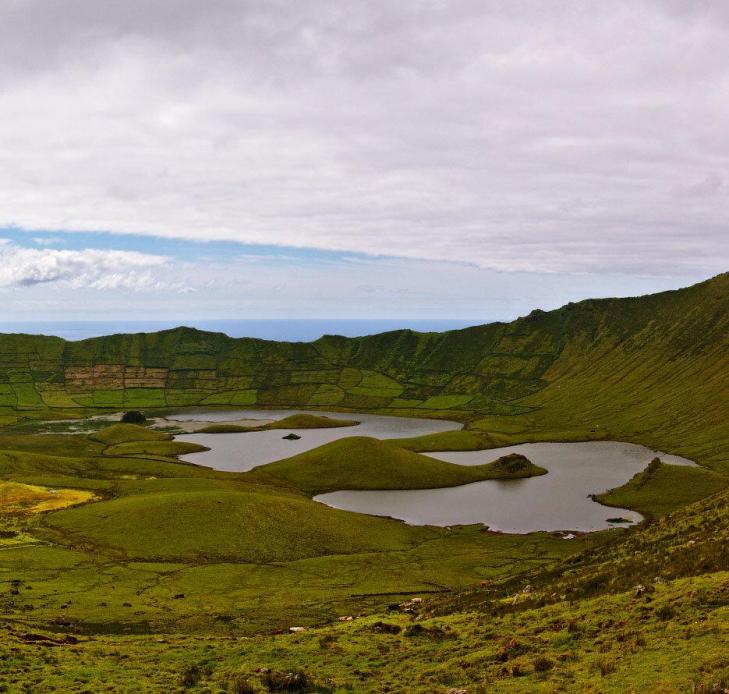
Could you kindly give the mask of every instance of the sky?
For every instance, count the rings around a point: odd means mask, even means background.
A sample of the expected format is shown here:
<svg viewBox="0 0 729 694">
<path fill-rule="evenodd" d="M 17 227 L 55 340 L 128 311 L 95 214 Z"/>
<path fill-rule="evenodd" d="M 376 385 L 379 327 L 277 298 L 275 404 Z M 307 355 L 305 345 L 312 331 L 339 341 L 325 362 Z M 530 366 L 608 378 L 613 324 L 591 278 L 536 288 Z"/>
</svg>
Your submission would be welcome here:
<svg viewBox="0 0 729 694">
<path fill-rule="evenodd" d="M 635 295 L 685 286 L 729 269 L 729 5 L 723 0 L 405 0 L 395 3 L 376 0 L 124 0 L 0 0 L 0 320 L 260 318 L 422 318 L 505 319 L 587 297 Z"/>
</svg>

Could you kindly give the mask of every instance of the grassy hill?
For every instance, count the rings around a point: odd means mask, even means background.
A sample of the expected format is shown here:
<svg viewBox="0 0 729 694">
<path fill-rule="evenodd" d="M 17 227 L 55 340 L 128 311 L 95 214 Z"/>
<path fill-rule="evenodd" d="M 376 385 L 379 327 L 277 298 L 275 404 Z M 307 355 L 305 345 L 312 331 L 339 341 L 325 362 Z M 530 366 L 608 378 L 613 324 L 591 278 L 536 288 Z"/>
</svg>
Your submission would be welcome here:
<svg viewBox="0 0 729 694">
<path fill-rule="evenodd" d="M 393 489 L 422 489 L 455 486 L 488 479 L 513 479 L 545 474 L 546 470 L 532 464 L 522 456 L 516 456 L 519 460 L 510 460 L 506 457 L 487 464 L 471 466 L 456 465 L 412 452 L 370 437 L 347 437 L 289 458 L 254 468 L 251 474 L 285 480 L 296 488 L 313 495 L 336 490 Z"/>
<path fill-rule="evenodd" d="M 428 530 L 412 529 L 401 523 L 336 510 L 298 498 L 254 487 L 227 488 L 219 484 L 201 484 L 184 480 L 168 491 L 157 487 L 146 494 L 135 493 L 97 505 L 92 504 L 53 514 L 48 520 L 50 527 L 62 535 L 64 543 L 92 542 L 99 551 L 145 561 L 221 562 L 225 561 L 262 563 L 276 561 L 288 561 L 329 554 L 345 554 L 376 550 L 402 549 L 410 546 L 413 538 L 429 536 Z"/>
</svg>

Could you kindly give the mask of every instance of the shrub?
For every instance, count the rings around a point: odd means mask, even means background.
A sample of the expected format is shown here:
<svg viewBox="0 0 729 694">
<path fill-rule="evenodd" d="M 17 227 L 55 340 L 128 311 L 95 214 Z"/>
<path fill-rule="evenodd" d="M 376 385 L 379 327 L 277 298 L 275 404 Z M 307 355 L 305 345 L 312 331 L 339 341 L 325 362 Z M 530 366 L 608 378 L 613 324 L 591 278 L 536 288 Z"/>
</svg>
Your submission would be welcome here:
<svg viewBox="0 0 729 694">
<path fill-rule="evenodd" d="M 457 634 L 447 627 L 445 628 L 439 626 L 425 627 L 420 624 L 413 624 L 405 628 L 404 636 L 409 637 L 424 637 L 436 640 L 440 640 L 452 638 L 457 638 Z"/>
<path fill-rule="evenodd" d="M 615 661 L 607 658 L 604 658 L 597 662 L 597 667 L 602 677 L 606 677 L 610 674 L 615 672 L 617 667 Z"/>
<path fill-rule="evenodd" d="M 373 624 L 369 629 L 373 632 L 378 633 L 399 634 L 402 628 L 398 625 L 379 621 Z M 406 630 L 406 635 L 412 635 L 414 634 L 409 634 Z M 408 631 L 410 628 L 408 626 Z"/>
<path fill-rule="evenodd" d="M 300 670 L 293 672 L 279 672 L 271 670 L 263 674 L 262 679 L 263 684 L 272 692 L 305 692 L 310 691 L 312 685 L 310 677 L 304 671 Z"/>
<path fill-rule="evenodd" d="M 143 424 L 147 422 L 147 418 L 141 411 L 132 410 L 124 413 L 121 418 L 121 422 L 125 423 L 138 424 Z"/>
<path fill-rule="evenodd" d="M 233 680 L 229 682 L 230 691 L 234 694 L 257 694 L 261 691 L 259 688 L 251 684 L 247 678 L 243 675 L 237 675 Z"/>
<path fill-rule="evenodd" d="M 186 668 L 183 672 L 180 681 L 181 685 L 186 688 L 192 687 L 199 683 L 202 677 L 201 669 L 197 665 L 193 665 Z"/>
<path fill-rule="evenodd" d="M 505 662 L 521 654 L 527 650 L 524 646 L 515 639 L 512 638 L 506 641 L 502 647 L 497 653 L 495 657 L 498 662 Z"/>
<path fill-rule="evenodd" d="M 657 614 L 658 618 L 663 621 L 666 621 L 670 619 L 675 616 L 675 611 L 673 607 L 669 605 L 664 605 L 658 609 Z"/>
<path fill-rule="evenodd" d="M 550 670 L 554 667 L 554 662 L 548 658 L 540 656 L 535 659 L 533 664 L 535 672 L 546 672 Z"/>
<path fill-rule="evenodd" d="M 202 667 L 196 664 L 187 667 L 183 672 L 180 679 L 180 683 L 183 687 L 188 688 L 196 686 L 204 677 L 208 677 L 212 673 L 212 669 L 208 664 Z"/>
<path fill-rule="evenodd" d="M 704 682 L 698 682 L 693 685 L 691 690 L 692 694 L 725 694 L 729 689 L 729 681 L 724 679 L 708 683 Z"/>
</svg>

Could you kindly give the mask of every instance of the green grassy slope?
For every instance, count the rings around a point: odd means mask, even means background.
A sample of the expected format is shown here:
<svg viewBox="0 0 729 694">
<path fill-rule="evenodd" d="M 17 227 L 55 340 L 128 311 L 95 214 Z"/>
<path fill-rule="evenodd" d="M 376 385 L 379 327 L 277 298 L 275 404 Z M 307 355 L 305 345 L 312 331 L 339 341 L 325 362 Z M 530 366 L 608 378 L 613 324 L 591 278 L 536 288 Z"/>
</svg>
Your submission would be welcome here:
<svg viewBox="0 0 729 694">
<path fill-rule="evenodd" d="M 510 469 L 505 460 L 474 466 L 460 466 L 399 448 L 369 437 L 347 437 L 286 459 L 254 468 L 252 475 L 270 477 L 287 481 L 293 486 L 312 495 L 335 490 L 394 489 L 422 489 L 455 486 L 488 479 L 511 479 L 527 477 L 547 473 L 544 469 L 534 465 L 523 459 L 523 464 Z"/>
<path fill-rule="evenodd" d="M 101 551 L 145 561 L 231 562 L 253 562 L 290 561 L 314 556 L 407 548 L 417 538 L 424 538 L 433 533 L 425 529 L 411 528 L 401 523 L 339 511 L 299 498 L 275 493 L 251 486 L 238 489 L 226 489 L 218 484 L 203 490 L 195 480 L 176 483 L 177 491 L 162 492 L 157 484 L 153 493 L 148 495 L 137 493 L 109 501 L 73 508 L 74 512 L 53 514 L 46 519 L 50 527 L 61 534 L 64 542 L 71 544 L 91 542 Z"/>
<path fill-rule="evenodd" d="M 474 608 L 488 612 L 498 607 L 509 607 L 502 603 L 504 597 L 510 595 L 528 582 L 532 588 L 528 595 L 521 595 L 521 606 L 538 606 L 565 599 L 572 601 L 629 590 L 640 584 L 648 586 L 687 577 L 729 571 L 729 490 L 724 490 L 651 522 L 637 526 L 595 550 L 583 552 L 546 570 L 540 570 L 507 581 L 490 592 L 478 590 L 461 594 L 439 608 L 443 612 Z"/>
<path fill-rule="evenodd" d="M 659 446 L 670 445 L 672 452 L 682 453 L 724 472 L 729 472 L 729 290 L 729 275 L 725 274 L 687 289 L 628 300 L 607 300 L 599 302 L 583 302 L 568 310 L 590 317 L 591 327 L 572 334 L 560 357 L 544 375 L 549 384 L 525 402 L 537 407 L 535 422 L 544 427 L 563 426 L 569 420 L 574 428 L 593 429 Z"/>
</svg>

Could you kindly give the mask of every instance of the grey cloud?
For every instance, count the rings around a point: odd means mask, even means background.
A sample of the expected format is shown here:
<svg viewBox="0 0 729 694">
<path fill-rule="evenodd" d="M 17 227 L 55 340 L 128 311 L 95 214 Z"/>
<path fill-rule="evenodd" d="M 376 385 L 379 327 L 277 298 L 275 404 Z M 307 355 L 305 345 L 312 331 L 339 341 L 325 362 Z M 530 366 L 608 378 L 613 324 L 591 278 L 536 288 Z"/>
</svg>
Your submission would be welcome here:
<svg viewBox="0 0 729 694">
<path fill-rule="evenodd" d="M 729 12 L 725 3 L 664 1 L 566 2 L 413 0 L 400 3 L 164 0 L 99 3 L 91 0 L 28 0 L 0 5 L 0 91 L 4 108 L 0 136 L 0 223 L 32 229 L 103 230 L 331 249 L 473 263 L 501 270 L 712 274 L 726 269 L 728 259 L 729 176 Z"/>
</svg>

